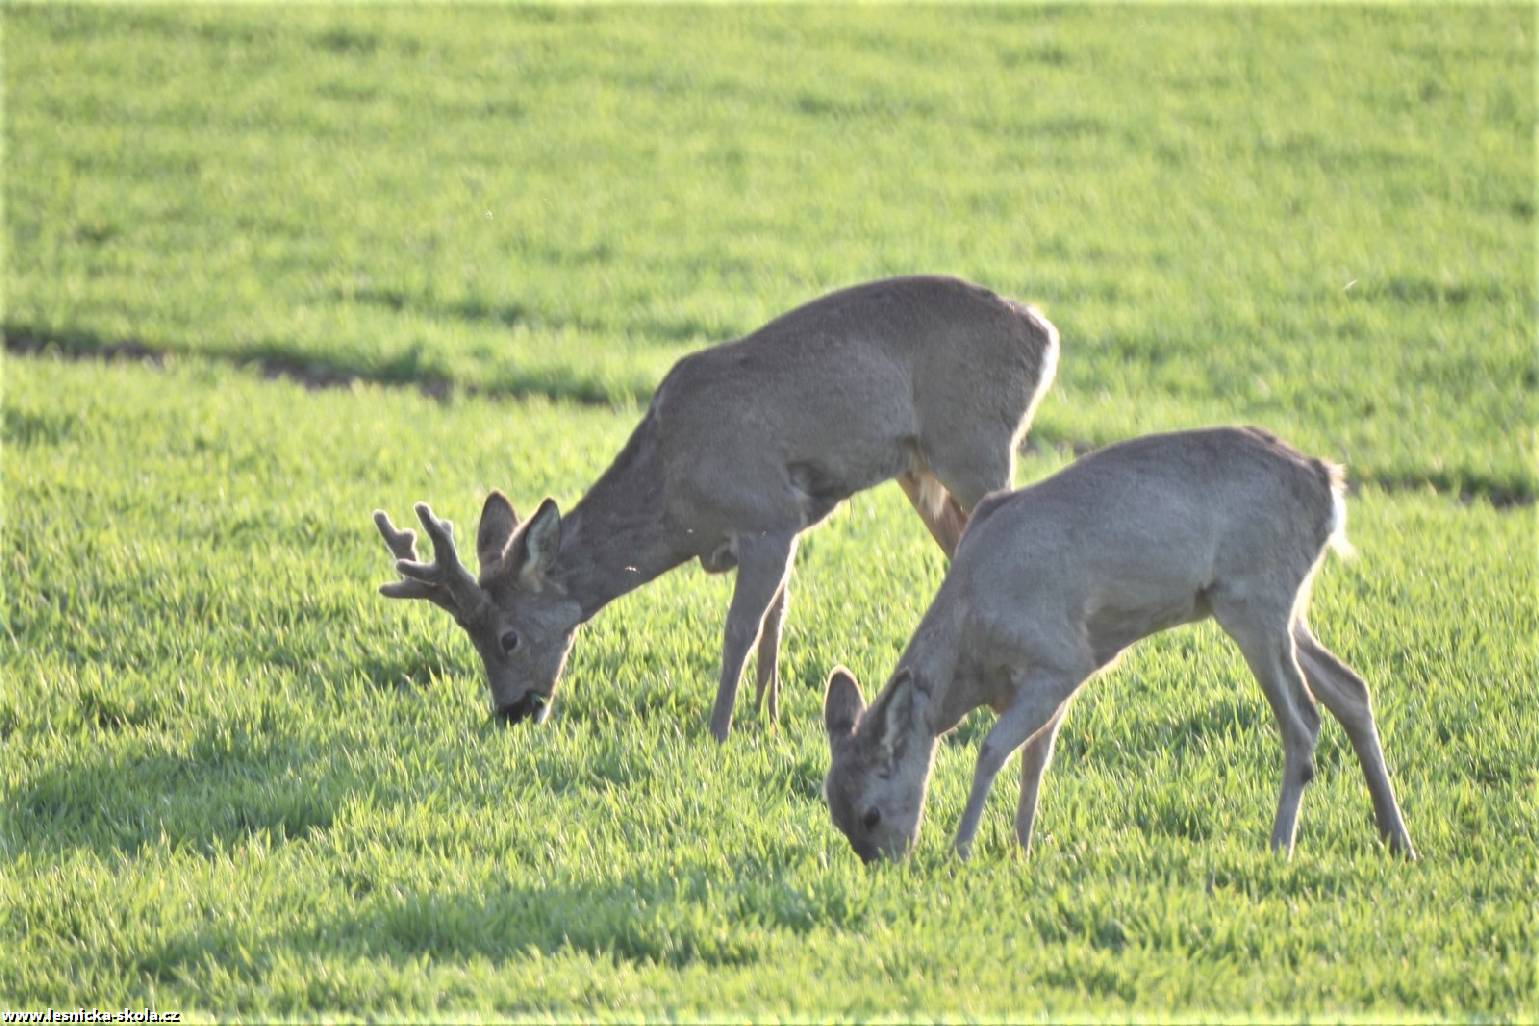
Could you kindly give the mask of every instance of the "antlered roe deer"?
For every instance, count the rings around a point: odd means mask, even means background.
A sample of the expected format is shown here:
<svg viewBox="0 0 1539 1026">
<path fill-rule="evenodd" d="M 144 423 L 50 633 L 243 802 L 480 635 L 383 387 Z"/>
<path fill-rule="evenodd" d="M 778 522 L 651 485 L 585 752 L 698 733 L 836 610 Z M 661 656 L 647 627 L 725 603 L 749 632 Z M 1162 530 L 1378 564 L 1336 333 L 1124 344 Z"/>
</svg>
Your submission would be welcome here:
<svg viewBox="0 0 1539 1026">
<path fill-rule="evenodd" d="M 974 708 L 989 704 L 1000 716 L 983 740 L 955 844 L 960 855 L 969 853 L 992 781 L 1015 750 L 1024 746 L 1015 831 L 1022 848 L 1029 848 L 1040 783 L 1068 703 L 1084 681 L 1114 660 L 1128 645 L 1157 631 L 1212 616 L 1238 644 L 1281 728 L 1284 756 L 1281 793 L 1271 836 L 1272 849 L 1291 852 L 1302 793 L 1313 772 L 1318 700 L 1343 724 L 1365 774 L 1379 831 L 1393 850 L 1415 856 L 1393 793 L 1364 681 L 1315 639 L 1305 619 L 1311 581 L 1329 544 L 1344 546 L 1345 509 L 1341 468 L 1307 456 L 1258 429 L 1220 428 L 1142 437 L 1098 450 L 1029 488 L 990 497 L 976 508 L 949 570 L 884 690 L 867 710 L 853 675 L 836 668 L 826 685 L 825 720 L 833 760 L 824 791 L 832 818 L 863 859 L 903 855 L 916 839 L 938 738 Z"/>
<path fill-rule="evenodd" d="M 738 570 L 724 633 L 720 677 L 709 729 L 719 741 L 728 735 L 741 669 L 756 643 L 758 701 L 768 692 L 771 719 L 777 715 L 779 638 L 797 537 L 850 495 L 895 477 L 947 556 L 954 551 L 969 512 L 987 493 L 1011 485 L 1016 448 L 1056 370 L 1058 331 L 1035 310 L 951 277 L 909 277 L 876 281 L 838 291 L 785 314 L 742 339 L 686 356 L 664 377 L 640 423 L 610 467 L 564 518 L 548 498 L 522 523 L 500 491 L 486 499 L 477 534 L 478 578 L 459 564 L 450 526 L 420 502 L 415 509 L 435 549 L 433 563 L 418 561 L 411 530 L 398 531 L 382 511 L 374 515 L 403 579 L 381 586 L 386 597 L 429 600 L 448 610 L 468 633 L 484 661 L 495 715 L 510 721 L 546 715 L 576 629 L 609 602 L 692 558 L 712 573 Z"/>
</svg>

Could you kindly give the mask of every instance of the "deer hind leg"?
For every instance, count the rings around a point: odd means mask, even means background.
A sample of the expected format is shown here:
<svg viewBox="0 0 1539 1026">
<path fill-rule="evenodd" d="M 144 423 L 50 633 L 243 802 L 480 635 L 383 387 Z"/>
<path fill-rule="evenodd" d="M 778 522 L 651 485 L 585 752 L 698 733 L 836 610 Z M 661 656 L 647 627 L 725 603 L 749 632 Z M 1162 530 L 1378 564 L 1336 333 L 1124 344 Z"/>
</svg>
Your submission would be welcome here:
<svg viewBox="0 0 1539 1026">
<path fill-rule="evenodd" d="M 1368 687 L 1359 675 L 1315 639 L 1305 621 L 1300 617 L 1292 627 L 1300 665 L 1314 694 L 1343 726 L 1356 753 L 1367 782 L 1379 832 L 1391 849 L 1410 858 L 1415 858 L 1415 853 L 1392 788 L 1372 711 Z"/>
<path fill-rule="evenodd" d="M 933 446 L 916 460 L 917 466 L 898 477 L 899 483 L 949 559 L 953 556 L 974 506 L 991 492 L 1010 487 L 1013 481 L 1014 465 L 1013 443 L 1007 440 L 1001 445 L 989 440 L 947 439 L 945 443 Z"/>
<path fill-rule="evenodd" d="M 717 741 L 724 741 L 730 732 L 735 701 L 743 666 L 749 652 L 760 638 L 768 610 L 783 587 L 788 576 L 796 541 L 795 532 L 742 533 L 734 538 L 737 572 L 724 634 L 722 664 L 718 690 L 710 721 L 710 731 Z"/>
<path fill-rule="evenodd" d="M 1012 487 L 1015 467 L 1014 441 L 1009 438 L 982 437 L 975 439 L 949 439 L 929 453 L 931 470 L 944 486 L 950 511 L 964 526 L 972 511 L 985 496 L 993 492 Z"/>
<path fill-rule="evenodd" d="M 906 471 L 897 478 L 898 483 L 934 538 L 949 560 L 954 554 L 968 517 L 937 477 L 927 470 Z"/>
<path fill-rule="evenodd" d="M 770 723 L 778 723 L 778 698 L 780 686 L 778 671 L 778 653 L 784 612 L 788 594 L 789 570 L 785 580 L 765 613 L 757 647 L 755 713 L 759 713 L 768 692 L 768 717 Z"/>
<path fill-rule="evenodd" d="M 1319 716 L 1301 670 L 1289 625 L 1292 618 L 1291 607 L 1280 604 L 1262 610 L 1255 602 L 1236 602 L 1221 593 L 1213 596 L 1213 613 L 1225 631 L 1234 638 L 1267 698 L 1279 726 L 1284 748 L 1284 767 L 1279 801 L 1270 842 L 1273 850 L 1291 854 L 1303 791 L 1313 775 L 1313 754 L 1319 727 Z"/>
</svg>

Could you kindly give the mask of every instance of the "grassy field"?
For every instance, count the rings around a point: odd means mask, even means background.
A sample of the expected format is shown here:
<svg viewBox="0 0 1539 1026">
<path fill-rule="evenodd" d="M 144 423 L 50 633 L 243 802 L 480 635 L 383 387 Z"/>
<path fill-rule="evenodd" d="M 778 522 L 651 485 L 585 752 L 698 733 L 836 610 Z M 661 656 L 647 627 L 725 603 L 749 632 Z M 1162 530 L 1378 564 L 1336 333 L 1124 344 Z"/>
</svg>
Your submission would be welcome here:
<svg viewBox="0 0 1539 1026">
<path fill-rule="evenodd" d="M 1537 558 L 1534 9 L 454 8 L 12 7 L 0 15 L 4 61 L 4 492 L 0 578 L 0 1008 L 177 1008 L 206 1015 L 580 1018 L 1159 1017 L 1530 1019 L 1539 1014 L 1539 951 L 1531 908 L 1539 880 L 1539 562 Z M 1354 561 L 1333 561 L 1316 586 L 1315 627 L 1373 685 L 1385 747 L 1421 862 L 1393 862 L 1376 844 L 1362 778 L 1340 728 L 1327 724 L 1292 861 L 1265 853 L 1281 751 L 1264 700 L 1232 647 L 1211 625 L 1154 638 L 1086 692 L 1066 721 L 1029 860 L 1011 851 L 1007 799 L 995 795 L 971 863 L 946 852 L 986 717 L 970 719 L 942 749 L 921 849 L 904 865 L 864 868 L 826 819 L 820 683 L 833 662 L 884 678 L 943 573 L 943 560 L 894 487 L 863 494 L 802 544 L 781 665 L 788 683 L 778 730 L 745 713 L 723 749 L 704 730 L 729 582 L 687 567 L 618 602 L 582 631 L 550 724 L 508 731 L 487 725 L 478 658 L 447 617 L 379 599 L 391 563 L 367 515 L 425 498 L 466 529 L 491 486 L 527 509 L 547 493 L 568 507 L 617 450 L 670 361 L 839 284 L 908 270 L 959 273 L 1043 306 L 1064 334 L 1059 384 L 1044 403 L 1020 479 L 1040 477 L 1082 448 L 1145 430 L 1253 420 L 1352 468 Z"/>
</svg>

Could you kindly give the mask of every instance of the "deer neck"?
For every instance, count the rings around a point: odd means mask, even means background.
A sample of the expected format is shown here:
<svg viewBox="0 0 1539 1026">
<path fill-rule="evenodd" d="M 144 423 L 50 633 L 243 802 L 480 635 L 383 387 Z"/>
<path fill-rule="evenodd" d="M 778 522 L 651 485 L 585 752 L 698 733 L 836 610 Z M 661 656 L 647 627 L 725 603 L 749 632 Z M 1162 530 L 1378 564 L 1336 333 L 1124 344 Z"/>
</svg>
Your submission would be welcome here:
<svg viewBox="0 0 1539 1026">
<path fill-rule="evenodd" d="M 898 664 L 908 669 L 929 695 L 924 714 L 914 725 L 914 731 L 933 747 L 939 737 L 952 729 L 963 717 L 980 703 L 969 691 L 962 678 L 959 640 L 962 610 L 949 600 L 944 588 L 921 622 Z"/>
<path fill-rule="evenodd" d="M 551 574 L 581 608 L 581 620 L 586 621 L 604 606 L 682 563 L 689 555 L 681 550 L 678 534 L 667 521 L 652 418 L 649 412 L 612 464 L 563 520 L 562 540 Z"/>
</svg>

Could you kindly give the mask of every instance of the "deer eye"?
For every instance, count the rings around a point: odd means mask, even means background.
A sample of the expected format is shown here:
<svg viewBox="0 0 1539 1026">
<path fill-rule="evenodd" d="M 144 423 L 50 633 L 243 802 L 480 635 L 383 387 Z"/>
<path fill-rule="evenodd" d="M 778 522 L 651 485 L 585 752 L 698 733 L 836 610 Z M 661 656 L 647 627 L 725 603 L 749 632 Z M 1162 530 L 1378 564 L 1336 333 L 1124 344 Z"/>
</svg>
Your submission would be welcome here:
<svg viewBox="0 0 1539 1026">
<path fill-rule="evenodd" d="M 500 641 L 502 649 L 505 654 L 510 654 L 518 647 L 519 641 L 519 637 L 515 631 L 507 630 L 501 636 Z"/>
<path fill-rule="evenodd" d="M 879 825 L 881 818 L 881 814 L 879 809 L 873 807 L 867 810 L 862 818 L 862 825 L 867 832 L 873 830 Z"/>
</svg>

